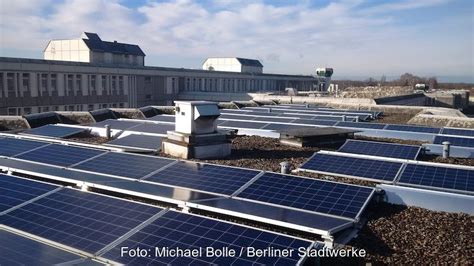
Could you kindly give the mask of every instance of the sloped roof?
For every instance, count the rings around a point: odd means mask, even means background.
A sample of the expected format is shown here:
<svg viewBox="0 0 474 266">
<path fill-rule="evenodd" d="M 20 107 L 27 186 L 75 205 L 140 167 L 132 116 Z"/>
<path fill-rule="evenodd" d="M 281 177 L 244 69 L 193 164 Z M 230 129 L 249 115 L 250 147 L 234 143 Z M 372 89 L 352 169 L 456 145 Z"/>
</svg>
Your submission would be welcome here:
<svg viewBox="0 0 474 266">
<path fill-rule="evenodd" d="M 140 56 L 145 56 L 144 52 L 141 49 L 138 45 L 130 44 L 115 42 L 102 41 L 99 36 L 95 33 L 88 33 L 86 32 L 84 33 L 87 38 L 83 38 L 83 40 L 90 50 L 100 52 L 107 52 L 117 54 L 124 54 Z"/>
<path fill-rule="evenodd" d="M 249 59 L 236 57 L 237 60 L 243 65 L 257 67 L 263 67 L 259 60 L 253 59 Z"/>
</svg>

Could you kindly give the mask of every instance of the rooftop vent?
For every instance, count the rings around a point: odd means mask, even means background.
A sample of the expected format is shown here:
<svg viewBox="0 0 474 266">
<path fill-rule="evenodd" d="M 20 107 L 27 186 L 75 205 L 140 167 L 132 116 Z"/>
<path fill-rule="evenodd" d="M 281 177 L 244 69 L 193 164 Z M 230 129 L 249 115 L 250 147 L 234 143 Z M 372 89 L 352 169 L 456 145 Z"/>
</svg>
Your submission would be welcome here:
<svg viewBox="0 0 474 266">
<path fill-rule="evenodd" d="M 217 104 L 213 102 L 203 101 L 175 101 L 175 131 L 167 131 L 167 139 L 163 140 L 162 145 L 162 151 L 173 156 L 187 159 L 192 158 L 204 159 L 209 158 L 220 158 L 230 155 L 231 149 L 231 145 L 226 133 L 217 131 L 217 119 L 220 115 Z"/>
</svg>

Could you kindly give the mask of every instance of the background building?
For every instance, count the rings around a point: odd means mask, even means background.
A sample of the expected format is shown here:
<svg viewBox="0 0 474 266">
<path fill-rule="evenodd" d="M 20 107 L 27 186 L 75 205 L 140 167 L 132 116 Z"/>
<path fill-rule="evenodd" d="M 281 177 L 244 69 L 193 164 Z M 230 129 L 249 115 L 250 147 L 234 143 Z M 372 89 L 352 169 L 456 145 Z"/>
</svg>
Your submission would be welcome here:
<svg viewBox="0 0 474 266">
<path fill-rule="evenodd" d="M 120 65 L 131 65 L 144 66 L 144 60 L 145 54 L 138 45 L 121 43 L 115 41 L 111 42 L 107 41 L 102 41 L 96 33 L 92 33 L 84 32 L 79 39 L 51 40 L 48 44 L 44 51 L 44 59 L 49 60 L 69 61 L 93 63 L 102 63 Z"/>
<path fill-rule="evenodd" d="M 270 74 L 262 74 L 263 65 L 257 60 L 238 58 L 209 58 L 204 64 L 205 70 L 143 66 L 145 55 L 138 45 L 103 41 L 97 34 L 84 32 L 79 39 L 65 40 L 51 40 L 44 51 L 44 60 L 0 57 L 0 115 L 19 115 L 50 111 L 87 111 L 103 108 L 139 107 L 149 105 L 172 105 L 173 101 L 180 98 L 191 99 L 227 94 L 232 98 L 252 92 L 282 91 L 290 87 L 300 90 L 310 90 L 318 80 L 311 76 Z"/>
<path fill-rule="evenodd" d="M 89 63 L 0 57 L 0 114 L 19 115 L 49 111 L 88 111 L 101 108 L 126 107 L 139 107 L 149 105 L 172 105 L 173 100 L 179 99 L 182 94 L 193 97 L 205 94 L 211 95 L 232 95 L 232 97 L 253 92 L 266 92 L 283 91 L 290 86 L 299 90 L 310 90 L 318 81 L 312 76 L 269 74 L 246 73 L 159 67 L 117 65 L 101 63 Z"/>
<path fill-rule="evenodd" d="M 203 70 L 218 71 L 238 72 L 245 73 L 263 73 L 263 66 L 259 60 L 253 59 L 248 59 L 236 57 L 232 57 L 228 58 L 207 58 L 203 64 Z"/>
</svg>

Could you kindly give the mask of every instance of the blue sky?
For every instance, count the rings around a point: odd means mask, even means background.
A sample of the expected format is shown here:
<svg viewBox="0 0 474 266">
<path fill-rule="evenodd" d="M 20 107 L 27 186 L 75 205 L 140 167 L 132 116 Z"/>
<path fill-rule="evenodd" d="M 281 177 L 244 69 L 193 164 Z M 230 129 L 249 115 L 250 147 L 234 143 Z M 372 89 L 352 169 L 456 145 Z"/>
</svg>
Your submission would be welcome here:
<svg viewBox="0 0 474 266">
<path fill-rule="evenodd" d="M 23 0 L 0 0 L 0 56 L 40 58 L 49 39 L 79 38 L 81 31 L 97 32 L 103 39 L 139 44 L 147 55 L 146 65 L 194 68 L 199 68 L 204 58 L 212 56 L 235 56 L 257 58 L 263 62 L 266 73 L 313 74 L 316 67 L 326 66 L 335 68 L 335 78 L 358 78 L 387 76 L 392 77 L 408 72 L 423 76 L 438 76 L 441 80 L 464 81 L 474 82 L 474 1 L 466 0 L 366 1 L 362 0 L 320 1 L 290 1 L 206 0 L 202 1 L 180 0 L 164 1 L 142 0 L 131 1 L 121 0 L 45 0 L 33 1 Z"/>
</svg>

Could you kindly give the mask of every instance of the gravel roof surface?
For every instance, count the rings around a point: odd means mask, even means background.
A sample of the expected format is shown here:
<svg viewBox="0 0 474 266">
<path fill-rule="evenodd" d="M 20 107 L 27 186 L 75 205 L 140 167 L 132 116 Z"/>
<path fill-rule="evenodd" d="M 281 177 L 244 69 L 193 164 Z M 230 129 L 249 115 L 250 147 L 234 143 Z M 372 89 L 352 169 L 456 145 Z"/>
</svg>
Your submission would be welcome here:
<svg viewBox="0 0 474 266">
<path fill-rule="evenodd" d="M 472 265 L 474 261 L 474 217 L 467 214 L 461 214 L 441 212 L 437 212 L 415 207 L 408 207 L 383 203 L 370 206 L 366 212 L 368 220 L 355 239 L 348 244 L 355 247 L 364 248 L 369 255 L 363 260 L 366 262 L 396 264 L 413 264 L 432 265 L 447 264 Z"/>
<path fill-rule="evenodd" d="M 319 151 L 321 149 L 312 147 L 306 148 L 295 147 L 282 144 L 276 139 L 254 136 L 238 136 L 232 140 L 232 154 L 228 157 L 224 159 L 212 160 L 197 160 L 211 163 L 234 166 L 258 169 L 268 171 L 280 172 L 280 167 L 279 163 L 286 161 L 290 162 L 293 170 L 305 161 L 315 152 Z M 334 150 L 334 147 L 325 147 L 326 150 Z M 161 156 L 167 156 L 166 154 L 160 153 Z"/>
</svg>

